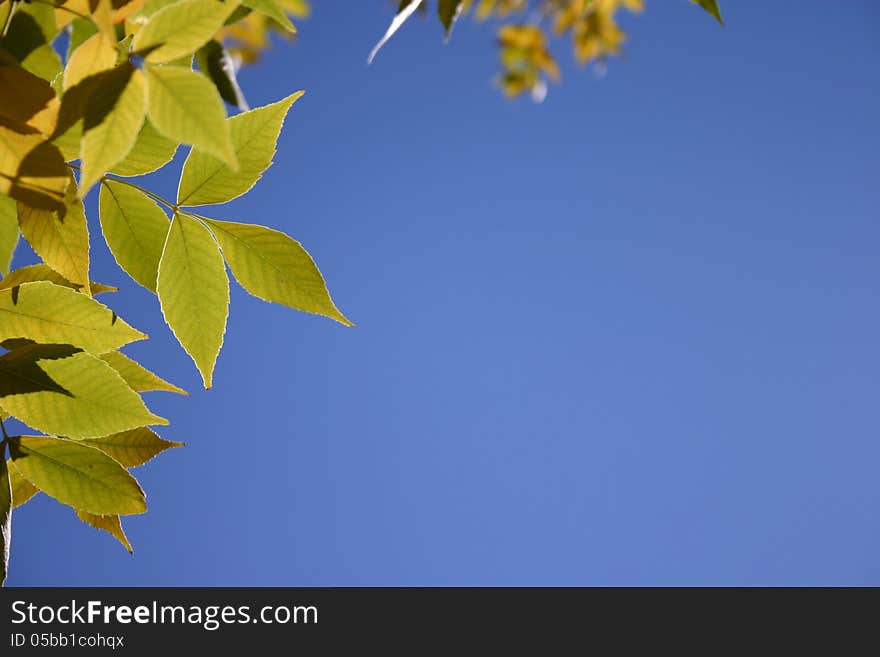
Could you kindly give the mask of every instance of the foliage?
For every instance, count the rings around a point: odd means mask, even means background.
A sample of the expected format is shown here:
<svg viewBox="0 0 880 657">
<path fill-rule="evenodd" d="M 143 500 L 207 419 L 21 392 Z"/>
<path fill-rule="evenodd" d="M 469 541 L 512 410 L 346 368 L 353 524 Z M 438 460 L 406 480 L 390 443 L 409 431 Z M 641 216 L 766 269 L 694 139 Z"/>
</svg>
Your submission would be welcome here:
<svg viewBox="0 0 880 657">
<path fill-rule="evenodd" d="M 470 13 L 479 21 L 490 19 L 504 20 L 511 16 L 526 17 L 526 21 L 503 22 L 498 29 L 497 39 L 502 70 L 497 83 L 507 97 L 515 97 L 527 92 L 536 100 L 542 100 L 547 90 L 546 80 L 559 81 L 560 68 L 549 47 L 550 36 L 569 38 L 575 59 L 581 63 L 600 62 L 620 53 L 625 37 L 617 21 L 617 13 L 622 9 L 640 13 L 645 0 L 436 0 L 437 16 L 448 40 L 455 22 L 460 16 Z M 400 0 L 396 15 L 385 34 L 370 54 L 368 61 L 372 61 L 378 52 L 411 15 L 419 11 L 425 14 L 428 5 L 427 0 Z M 717 0 L 690 0 L 703 8 L 723 24 Z"/>
<path fill-rule="evenodd" d="M 83 198 L 96 188 L 101 232 L 117 263 L 134 281 L 156 294 L 164 318 L 210 388 L 227 321 L 229 298 L 228 266 L 246 291 L 262 299 L 351 324 L 334 305 L 321 274 L 305 249 L 288 235 L 262 226 L 211 219 L 195 211 L 201 206 L 223 204 L 248 192 L 272 163 L 283 122 L 302 91 L 264 107 L 249 109 L 235 78 L 235 57 L 255 58 L 254 34 L 270 26 L 293 33 L 290 15 L 308 12 L 303 0 L 39 0 L 26 3 L 0 0 L 0 89 L 0 348 L 0 417 L 31 427 L 27 435 L 8 435 L 4 424 L 0 455 L 0 583 L 5 579 L 11 536 L 11 511 L 41 492 L 74 509 L 81 521 L 109 533 L 132 551 L 119 518 L 146 511 L 146 495 L 129 470 L 180 444 L 162 439 L 151 427 L 168 423 L 148 409 L 140 393 L 155 390 L 185 393 L 119 351 L 127 344 L 147 338 L 95 297 L 117 289 L 90 280 L 90 233 Z M 167 167 L 181 143 L 190 149 L 182 169 L 177 199 L 170 202 L 130 179 Z M 22 236 L 43 262 L 8 272 L 15 246 Z M 243 111 L 227 118 L 227 103 Z"/>
<path fill-rule="evenodd" d="M 226 203 L 248 192 L 272 163 L 282 125 L 302 91 L 260 108 L 250 109 L 236 79 L 238 65 L 256 60 L 270 42 L 269 33 L 296 34 L 290 19 L 309 15 L 307 0 L 0 0 L 0 301 L 0 584 L 5 580 L 10 548 L 12 511 L 41 492 L 72 508 L 82 522 L 111 534 L 131 553 L 120 517 L 146 512 L 146 495 L 129 470 L 182 443 L 164 440 L 151 427 L 169 423 L 149 410 L 140 393 L 151 391 L 184 392 L 119 351 L 129 343 L 148 338 L 94 297 L 117 289 L 90 280 L 90 227 L 82 199 L 97 189 L 99 230 L 120 268 L 157 297 L 164 319 L 209 388 L 225 332 L 230 297 L 227 267 L 244 290 L 259 298 L 352 325 L 332 301 L 323 278 L 308 252 L 289 235 L 263 226 L 208 218 L 194 209 Z M 618 53 L 625 38 L 615 19 L 618 10 L 640 11 L 643 0 L 437 0 L 436 12 L 447 39 L 460 15 L 502 19 L 532 10 L 529 22 L 501 24 L 498 35 L 503 71 L 499 82 L 506 95 L 542 94 L 546 80 L 559 79 L 559 67 L 549 49 L 547 32 L 570 37 L 576 59 L 594 62 Z M 188 147 L 175 201 L 167 200 L 131 179 L 168 167 L 181 145 Z M 425 11 L 425 0 L 400 0 L 395 17 L 370 59 L 416 11 Z M 15 247 L 23 237 L 42 262 L 9 271 Z M 4 419 L 30 427 L 27 435 L 8 435 Z M 721 22 L 715 0 L 691 0 Z"/>
</svg>

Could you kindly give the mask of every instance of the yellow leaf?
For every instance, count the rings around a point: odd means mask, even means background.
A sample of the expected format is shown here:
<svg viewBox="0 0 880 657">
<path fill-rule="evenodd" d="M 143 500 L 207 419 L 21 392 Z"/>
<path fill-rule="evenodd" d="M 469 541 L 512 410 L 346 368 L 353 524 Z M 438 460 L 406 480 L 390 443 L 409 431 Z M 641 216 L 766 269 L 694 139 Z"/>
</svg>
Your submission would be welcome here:
<svg viewBox="0 0 880 657">
<path fill-rule="evenodd" d="M 41 256 L 47 265 L 71 282 L 81 286 L 85 292 L 89 294 L 89 237 L 87 224 L 82 203 L 77 196 L 75 185 L 71 182 L 65 200 L 64 212 L 36 209 L 22 203 L 19 204 L 19 224 L 22 234 L 37 254 Z"/>
<path fill-rule="evenodd" d="M 9 121 L 0 121 L 0 192 L 35 208 L 50 209 L 64 208 L 65 191 L 69 180 L 69 173 L 60 151 L 34 128 Z"/>
<path fill-rule="evenodd" d="M 87 106 L 81 143 L 82 173 L 80 183 L 80 196 L 84 198 L 91 186 L 116 164 L 124 159 L 134 145 L 144 120 L 146 108 L 146 91 L 142 73 L 131 64 L 127 62 L 109 72 L 95 95 L 95 107 Z"/>
<path fill-rule="evenodd" d="M 117 57 L 116 40 L 110 38 L 104 33 L 99 31 L 84 42 L 73 52 L 64 70 L 63 86 L 66 91 L 86 78 L 112 68 L 116 65 Z"/>
<path fill-rule="evenodd" d="M 133 555 L 133 549 L 122 527 L 119 515 L 100 515 L 89 513 L 80 509 L 76 509 L 76 513 L 78 518 L 85 523 L 97 529 L 105 531 L 118 540 L 129 553 Z"/>
</svg>

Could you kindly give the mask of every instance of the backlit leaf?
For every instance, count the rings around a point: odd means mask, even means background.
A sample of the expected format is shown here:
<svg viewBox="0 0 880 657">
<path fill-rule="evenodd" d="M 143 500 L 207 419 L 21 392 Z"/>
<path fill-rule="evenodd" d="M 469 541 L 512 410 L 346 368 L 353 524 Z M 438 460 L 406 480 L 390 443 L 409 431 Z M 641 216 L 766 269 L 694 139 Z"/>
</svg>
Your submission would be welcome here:
<svg viewBox="0 0 880 657">
<path fill-rule="evenodd" d="M 178 146 L 178 142 L 169 139 L 159 133 L 149 120 L 145 120 L 133 146 L 126 157 L 111 169 L 111 173 L 119 176 L 128 177 L 143 175 L 157 170 L 172 160 Z"/>
<path fill-rule="evenodd" d="M 329 317 L 347 326 L 353 325 L 336 307 L 331 298 L 323 278 L 312 258 L 299 243 L 283 233 L 263 226 L 206 219 L 220 244 L 223 254 L 238 282 L 250 293 L 262 299 L 282 304 L 300 310 Z"/>
<path fill-rule="evenodd" d="M 102 32 L 97 32 L 82 43 L 72 54 L 65 68 L 63 80 L 64 90 L 70 89 L 86 78 L 113 68 L 116 64 L 117 60 L 116 40 L 110 38 Z"/>
<path fill-rule="evenodd" d="M 0 196 L 0 272 L 4 275 L 9 271 L 13 255 L 18 242 L 19 234 L 17 215 L 17 204 L 14 200 L 6 196 Z"/>
<path fill-rule="evenodd" d="M 117 462 L 99 450 L 75 441 L 46 436 L 21 436 L 10 439 L 11 457 L 21 475 L 48 495 L 63 503 L 93 514 L 138 514 L 146 511 L 146 501 L 143 491 L 135 479 Z"/>
<path fill-rule="evenodd" d="M 191 206 L 226 202 L 244 194 L 259 180 L 263 173 L 271 164 L 275 153 L 278 137 L 286 115 L 291 106 L 305 92 L 299 91 L 278 102 L 239 114 L 227 120 L 234 150 L 239 164 L 238 170 L 234 171 L 217 159 L 197 150 L 191 151 L 184 165 L 178 189 L 178 204 Z"/>
<path fill-rule="evenodd" d="M 183 443 L 164 440 L 147 427 L 140 427 L 132 430 L 98 438 L 81 441 L 85 444 L 99 449 L 127 468 L 135 467 L 142 465 L 167 449 L 184 446 Z"/>
<path fill-rule="evenodd" d="M 18 209 L 18 216 L 21 233 L 35 251 L 49 266 L 68 280 L 83 287 L 88 294 L 89 276 L 89 235 L 82 202 L 76 195 L 75 186 L 72 182 L 65 196 L 65 212 L 36 209 L 20 203 Z"/>
<path fill-rule="evenodd" d="M 39 489 L 22 477 L 11 460 L 7 460 L 6 464 L 8 469 L 12 495 L 13 507 L 17 507 L 22 505 L 28 501 L 35 495 L 40 492 Z"/>
<path fill-rule="evenodd" d="M 0 290 L 12 288 L 23 283 L 45 281 L 73 289 L 77 291 L 82 290 L 83 286 L 69 281 L 46 265 L 41 263 L 18 268 L 0 279 Z M 93 295 L 105 292 L 114 292 L 119 290 L 115 287 L 91 281 L 90 286 Z"/>
<path fill-rule="evenodd" d="M 186 391 L 161 378 L 124 354 L 117 351 L 112 351 L 99 357 L 113 367 L 135 392 L 158 391 L 167 391 L 187 395 Z"/>
<path fill-rule="evenodd" d="M 137 282 L 155 293 L 158 267 L 169 228 L 169 221 L 163 210 L 152 200 L 138 190 L 124 183 L 108 180 L 101 185 L 99 205 L 100 222 L 105 239 L 119 266 Z"/>
<path fill-rule="evenodd" d="M 92 185 L 96 182 L 111 168 L 126 156 L 134 144 L 143 124 L 146 108 L 146 90 L 142 73 L 127 62 L 110 71 L 94 97 L 101 106 L 87 112 L 81 144 L 82 173 L 80 183 L 80 195 L 84 197 Z"/>
<path fill-rule="evenodd" d="M 34 128 L 9 121 L 0 121 L 0 193 L 41 209 L 58 209 L 64 206 L 65 191 L 69 180 L 69 173 L 60 151 Z"/>
<path fill-rule="evenodd" d="M 296 29 L 276 0 L 242 0 L 243 5 L 267 16 L 288 31 L 294 33 Z"/>
<path fill-rule="evenodd" d="M 127 538 L 122 527 L 119 515 L 98 515 L 86 512 L 80 509 L 76 509 L 76 513 L 79 519 L 85 523 L 97 529 L 105 531 L 118 540 L 129 553 L 133 553 L 133 549 Z"/>
<path fill-rule="evenodd" d="M 150 413 L 141 399 L 107 363 L 92 355 L 67 345 L 31 345 L 20 347 L 0 356 L 0 405 L 12 415 L 31 427 L 46 433 L 78 438 L 94 438 L 153 424 L 167 424 L 166 420 Z"/>
<path fill-rule="evenodd" d="M 228 129 L 224 107 L 215 87 L 204 75 L 178 66 L 147 66 L 146 71 L 149 89 L 148 96 L 148 110 L 150 119 L 159 132 L 170 139 L 191 144 L 199 149 L 216 156 L 234 169 L 238 166 Z"/>
<path fill-rule="evenodd" d="M 89 296 L 50 282 L 41 281 L 24 283 L 11 288 L 0 290 L 0 341 L 21 338 L 45 344 L 64 344 L 73 345 L 95 354 L 100 354 L 117 349 L 123 345 L 148 337 L 116 316 L 114 312 Z"/>
<path fill-rule="evenodd" d="M 14 89 L 15 93 L 0 94 L 0 119 L 6 119 L 35 129 L 47 138 L 53 132 L 57 121 L 60 104 L 55 92 L 48 82 L 22 68 L 15 62 L 7 57 L 0 50 L 0 89 Z"/>
<path fill-rule="evenodd" d="M 5 36 L 0 37 L 0 47 L 10 53 L 28 71 L 45 80 L 52 80 L 62 69 L 60 57 L 50 44 L 56 33 L 53 10 L 50 5 L 34 2 L 28 3 L 20 2 Z"/>
<path fill-rule="evenodd" d="M 173 219 L 159 267 L 157 288 L 161 309 L 166 321 L 182 346 L 193 359 L 202 376 L 206 389 L 211 387 L 214 366 L 222 344 L 228 312 L 229 288 L 224 261 L 214 237 L 197 219 L 177 213 Z"/>
<path fill-rule="evenodd" d="M 724 23 L 717 0 L 690 0 L 694 3 L 697 4 L 710 14 L 722 25 L 724 25 Z"/>
<path fill-rule="evenodd" d="M 136 34 L 132 44 L 134 52 L 144 52 L 146 61 L 153 63 L 165 63 L 193 53 L 214 36 L 222 26 L 227 17 L 235 10 L 239 3 L 232 0 L 181 0 L 162 9 L 151 16 L 148 21 Z"/>
</svg>

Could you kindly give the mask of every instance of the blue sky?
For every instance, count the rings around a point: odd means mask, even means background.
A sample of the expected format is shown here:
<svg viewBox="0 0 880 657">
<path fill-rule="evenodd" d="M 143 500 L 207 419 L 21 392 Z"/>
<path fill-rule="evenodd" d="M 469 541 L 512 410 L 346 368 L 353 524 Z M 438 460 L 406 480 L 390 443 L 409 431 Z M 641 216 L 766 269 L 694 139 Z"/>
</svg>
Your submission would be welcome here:
<svg viewBox="0 0 880 657">
<path fill-rule="evenodd" d="M 268 224 L 292 234 L 311 250 L 354 329 L 251 299 L 233 284 L 231 319 L 211 392 L 201 391 L 196 371 L 161 321 L 157 300 L 118 271 L 100 237 L 92 208 L 94 278 L 124 288 L 109 303 L 153 339 L 128 352 L 193 393 L 188 399 L 152 392 L 148 403 L 173 422 L 162 435 L 188 443 L 139 469 L 151 510 L 126 522 L 135 557 L 44 497 L 15 512 L 10 585 L 597 585 L 880 584 L 880 431 L 880 293 L 878 201 L 880 14 L 874 2 L 726 2 L 724 30 L 686 1 L 648 1 L 646 14 L 626 20 L 630 46 L 602 77 L 576 69 L 562 43 L 565 79 L 541 105 L 503 100 L 491 86 L 496 56 L 490 27 L 461 23 L 446 47 L 435 21 L 408 24 L 367 69 L 364 58 L 391 18 L 385 3 L 318 0 L 296 46 L 279 45 L 240 78 L 252 106 L 271 102 L 301 87 L 308 91 L 289 114 L 274 167 L 248 196 L 213 211 L 217 218 Z M 149 185 L 172 196 L 174 173 L 155 177 Z"/>
</svg>

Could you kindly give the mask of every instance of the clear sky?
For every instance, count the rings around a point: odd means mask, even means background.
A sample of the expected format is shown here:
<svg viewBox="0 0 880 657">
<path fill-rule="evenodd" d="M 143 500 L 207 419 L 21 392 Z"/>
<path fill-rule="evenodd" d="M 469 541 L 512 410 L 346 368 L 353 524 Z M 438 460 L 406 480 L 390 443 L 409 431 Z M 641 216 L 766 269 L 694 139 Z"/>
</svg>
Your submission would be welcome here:
<svg viewBox="0 0 880 657">
<path fill-rule="evenodd" d="M 233 283 L 231 318 L 211 392 L 201 391 L 196 370 L 162 323 L 157 300 L 118 271 L 98 233 L 92 198 L 94 279 L 124 288 L 109 301 L 123 318 L 153 336 L 127 352 L 193 392 L 189 399 L 151 392 L 149 405 L 173 421 L 162 435 L 189 443 L 137 470 L 148 494 L 150 513 L 125 522 L 136 556 L 44 496 L 15 511 L 10 585 L 596 585 L 880 584 L 880 275 L 879 203 L 880 11 L 874 2 L 727 0 L 725 29 L 684 0 L 648 0 L 646 14 L 625 20 L 630 46 L 602 78 L 569 64 L 543 104 L 504 101 L 491 85 L 496 56 L 491 28 L 463 22 L 446 47 L 434 18 L 406 26 L 368 69 L 364 59 L 392 16 L 385 2 L 317 0 L 296 47 L 279 45 L 240 78 L 252 106 L 274 101 L 301 87 L 308 92 L 289 115 L 274 167 L 248 196 L 215 210 L 215 217 L 277 226 L 309 247 L 354 329 L 251 299 Z M 176 181 L 170 173 L 148 184 L 171 195 Z M 21 248 L 17 264 L 33 258 Z"/>
</svg>

